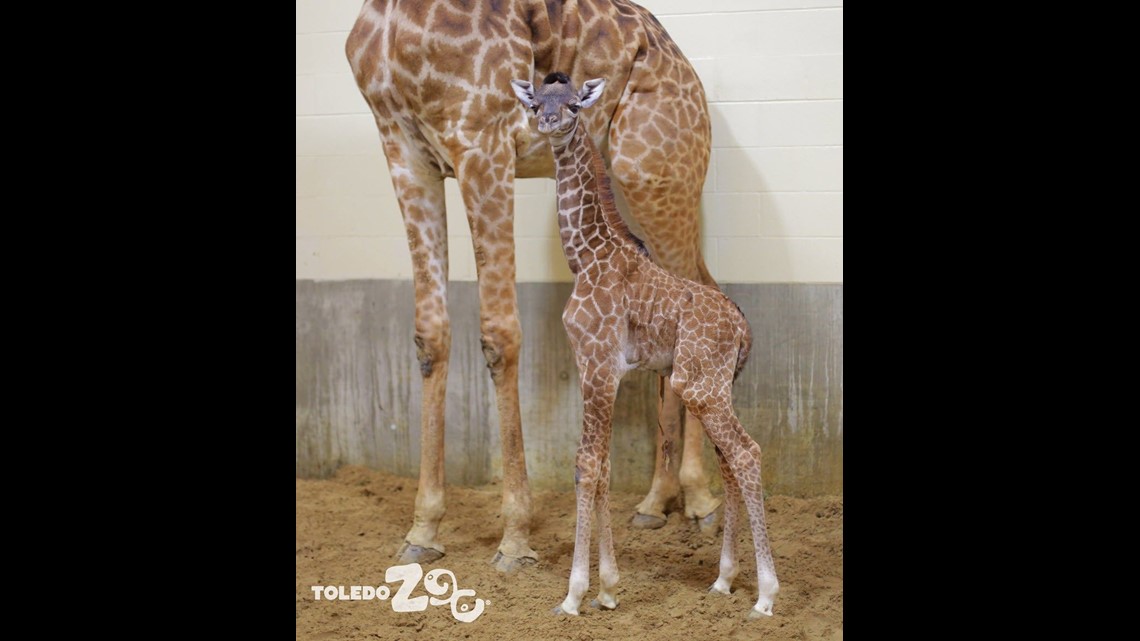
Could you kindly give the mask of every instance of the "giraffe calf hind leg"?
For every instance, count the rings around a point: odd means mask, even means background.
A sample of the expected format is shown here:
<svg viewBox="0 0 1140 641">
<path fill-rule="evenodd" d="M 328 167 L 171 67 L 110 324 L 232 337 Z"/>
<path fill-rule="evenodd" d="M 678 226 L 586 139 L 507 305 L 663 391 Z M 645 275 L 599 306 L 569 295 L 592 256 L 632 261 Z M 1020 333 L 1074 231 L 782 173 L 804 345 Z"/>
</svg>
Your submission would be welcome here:
<svg viewBox="0 0 1140 641">
<path fill-rule="evenodd" d="M 747 509 L 753 537 L 757 571 L 757 601 L 749 614 L 750 618 L 771 616 L 775 597 L 779 589 L 767 532 L 762 489 L 760 460 L 761 456 L 760 448 L 746 432 L 735 415 L 729 412 L 722 424 L 726 429 L 719 433 L 736 442 L 738 447 L 725 454 L 730 467 L 739 484 L 743 501 Z"/>
<path fill-rule="evenodd" d="M 737 532 L 739 525 L 739 511 L 741 500 L 739 485 L 724 454 L 720 449 L 716 447 L 716 453 L 725 489 L 724 518 L 724 527 L 722 547 L 718 577 L 710 588 L 710 592 L 715 592 L 727 595 L 731 593 L 731 585 L 739 570 L 739 565 L 737 559 Z"/>
<path fill-rule="evenodd" d="M 760 466 L 761 454 L 760 447 L 744 429 L 732 409 L 730 395 L 697 398 L 701 393 L 693 391 L 706 387 L 717 389 L 730 389 L 730 382 L 723 385 L 709 385 L 705 381 L 680 392 L 690 411 L 696 411 L 710 439 L 715 445 L 725 486 L 725 528 L 719 576 L 709 591 L 729 593 L 732 581 L 738 570 L 736 559 L 736 527 L 739 502 L 745 506 L 753 539 L 757 573 L 757 600 L 749 614 L 749 618 L 772 616 L 774 600 L 779 588 L 766 527 Z"/>
</svg>

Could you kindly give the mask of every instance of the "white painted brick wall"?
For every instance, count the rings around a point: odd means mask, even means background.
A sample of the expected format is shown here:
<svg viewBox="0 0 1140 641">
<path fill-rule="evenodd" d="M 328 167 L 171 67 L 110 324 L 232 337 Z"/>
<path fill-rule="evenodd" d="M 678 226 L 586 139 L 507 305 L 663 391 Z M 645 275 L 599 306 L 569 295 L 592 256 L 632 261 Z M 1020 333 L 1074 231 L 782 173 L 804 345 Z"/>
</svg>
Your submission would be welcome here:
<svg viewBox="0 0 1140 641">
<path fill-rule="evenodd" d="M 719 282 L 842 282 L 843 216 L 843 14 L 840 0 L 643 0 L 693 62 L 708 94 L 713 127 L 713 154 L 702 200 L 702 247 L 709 269 Z M 363 0 L 297 0 L 296 154 L 297 158 L 296 278 L 300 279 L 411 278 L 411 269 L 402 222 L 372 118 L 352 79 L 342 47 Z M 571 280 L 557 237 L 553 181 L 546 179 L 516 180 L 516 261 L 519 281 L 546 282 Z M 446 185 L 451 278 L 475 280 L 474 259 L 466 217 L 455 181 L 448 179 Z"/>
</svg>

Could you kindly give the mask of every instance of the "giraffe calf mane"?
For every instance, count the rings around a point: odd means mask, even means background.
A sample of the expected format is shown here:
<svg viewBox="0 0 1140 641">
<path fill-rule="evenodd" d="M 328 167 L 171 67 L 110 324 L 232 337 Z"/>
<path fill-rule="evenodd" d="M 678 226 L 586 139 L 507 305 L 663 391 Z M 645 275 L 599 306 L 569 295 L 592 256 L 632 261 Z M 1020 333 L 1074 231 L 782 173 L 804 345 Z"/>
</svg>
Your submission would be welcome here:
<svg viewBox="0 0 1140 641">
<path fill-rule="evenodd" d="M 604 212 L 603 219 L 616 235 L 632 244 L 638 253 L 648 258 L 650 253 L 643 240 L 636 236 L 629 228 L 618 212 L 612 191 L 610 179 L 606 171 L 600 154 L 590 140 L 591 154 L 591 160 L 594 165 L 594 172 L 598 179 L 597 189 L 599 201 Z"/>
<path fill-rule="evenodd" d="M 570 79 L 564 72 L 552 72 L 545 77 L 542 84 L 547 85 L 556 83 L 566 84 L 570 83 Z"/>
<path fill-rule="evenodd" d="M 733 381 L 737 379 L 743 370 L 748 360 L 752 345 L 752 341 L 750 333 L 746 335 L 746 339 L 742 344 L 737 355 L 737 362 L 734 370 Z M 737 302 L 722 292 L 725 298 L 729 300 L 734 306 L 746 324 L 747 318 Z"/>
</svg>

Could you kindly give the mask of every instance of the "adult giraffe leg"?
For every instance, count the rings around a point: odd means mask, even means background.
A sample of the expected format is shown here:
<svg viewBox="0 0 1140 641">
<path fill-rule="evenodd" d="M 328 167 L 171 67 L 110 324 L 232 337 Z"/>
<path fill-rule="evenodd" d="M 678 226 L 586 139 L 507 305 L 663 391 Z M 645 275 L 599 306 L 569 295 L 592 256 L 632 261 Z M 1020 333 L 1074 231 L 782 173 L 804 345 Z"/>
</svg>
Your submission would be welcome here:
<svg viewBox="0 0 1140 641">
<path fill-rule="evenodd" d="M 451 336 L 446 300 L 448 267 L 446 213 L 442 176 L 428 164 L 420 160 L 395 127 L 386 127 L 381 123 L 380 131 L 396 195 L 404 218 L 414 273 L 415 311 L 415 343 L 423 387 L 421 411 L 421 451 L 420 472 L 412 526 L 396 556 L 401 563 L 429 563 L 443 556 L 446 549 L 437 539 L 439 524 L 445 512 L 444 481 L 444 410 Z"/>
<path fill-rule="evenodd" d="M 693 413 L 685 412 L 684 427 L 684 446 L 680 474 L 680 481 L 685 497 L 685 517 L 696 521 L 702 533 L 715 536 L 720 518 L 717 509 L 722 503 L 721 499 L 713 496 L 709 489 L 709 483 L 702 457 L 702 452 L 705 436 L 705 431 L 699 419 Z"/>
<path fill-rule="evenodd" d="M 681 101 L 664 100 L 655 95 L 635 93 L 629 96 L 613 121 L 610 131 L 611 169 L 633 216 L 644 233 L 654 261 L 675 275 L 716 287 L 700 252 L 699 205 L 708 165 L 710 140 L 707 113 L 691 105 L 704 103 L 704 94 Z M 638 507 L 633 523 L 634 527 L 659 527 L 665 524 L 663 512 L 676 494 L 678 482 L 684 493 L 686 517 L 696 519 L 703 533 L 715 533 L 719 521 L 717 509 L 722 502 L 709 492 L 709 479 L 702 460 L 703 430 L 695 417 L 685 416 L 682 449 L 680 466 L 668 466 L 660 446 L 669 435 L 659 436 L 657 460 L 650 492 Z M 681 423 L 683 406 L 668 385 L 662 385 L 659 399 L 659 422 L 663 427 Z M 674 440 L 674 454 L 679 450 Z"/>
<path fill-rule="evenodd" d="M 680 495 L 679 475 L 681 448 L 681 405 L 677 396 L 671 393 L 666 393 L 667 383 L 664 377 L 658 377 L 658 429 L 656 433 L 656 451 L 654 475 L 649 492 L 637 506 L 632 523 L 635 528 L 654 529 L 664 526 L 666 522 L 666 511 L 671 510 Z"/>
<path fill-rule="evenodd" d="M 503 485 L 502 513 L 504 524 L 503 538 L 491 562 L 501 571 L 509 572 L 537 561 L 537 554 L 528 544 L 531 508 L 519 407 L 518 384 L 519 353 L 522 339 L 518 313 L 515 282 L 515 257 L 513 231 L 514 146 L 501 129 L 485 129 L 478 147 L 463 150 L 454 155 L 454 163 L 471 230 L 478 277 L 482 350 L 495 388 L 502 451 Z"/>
</svg>

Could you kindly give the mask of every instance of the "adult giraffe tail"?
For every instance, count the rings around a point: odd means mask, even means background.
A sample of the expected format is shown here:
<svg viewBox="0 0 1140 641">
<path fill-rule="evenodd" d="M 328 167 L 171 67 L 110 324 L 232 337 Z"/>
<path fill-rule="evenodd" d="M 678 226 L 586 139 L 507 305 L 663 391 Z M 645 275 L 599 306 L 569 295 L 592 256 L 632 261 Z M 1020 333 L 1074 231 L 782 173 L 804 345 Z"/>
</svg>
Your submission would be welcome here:
<svg viewBox="0 0 1140 641">
<path fill-rule="evenodd" d="M 720 289 L 718 285 L 708 270 L 706 265 L 700 252 L 698 251 L 697 256 L 698 282 L 705 285 Z"/>
</svg>

